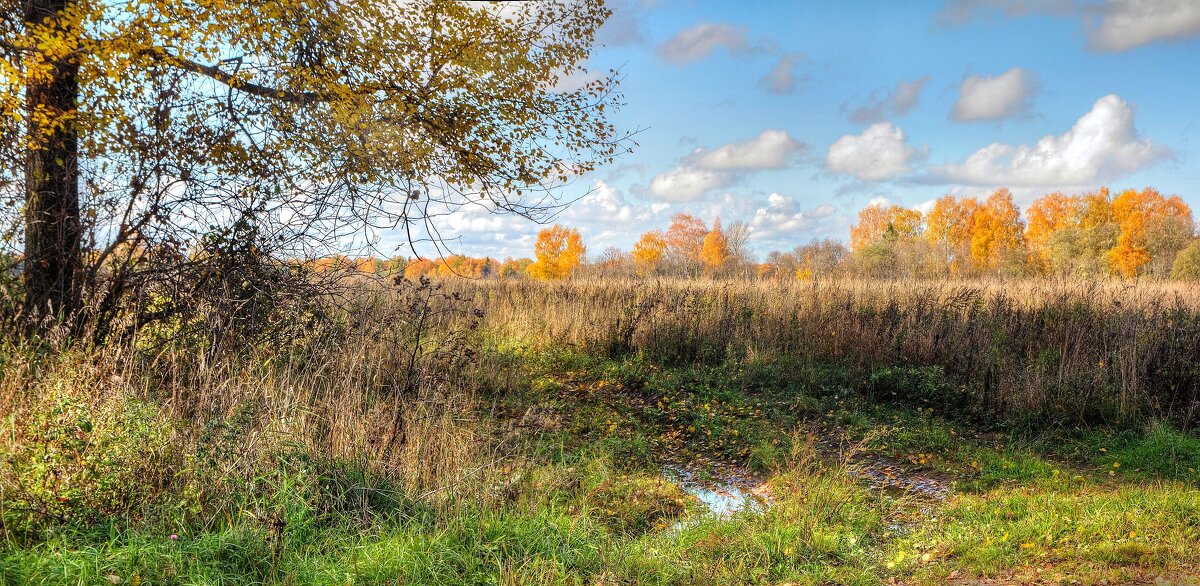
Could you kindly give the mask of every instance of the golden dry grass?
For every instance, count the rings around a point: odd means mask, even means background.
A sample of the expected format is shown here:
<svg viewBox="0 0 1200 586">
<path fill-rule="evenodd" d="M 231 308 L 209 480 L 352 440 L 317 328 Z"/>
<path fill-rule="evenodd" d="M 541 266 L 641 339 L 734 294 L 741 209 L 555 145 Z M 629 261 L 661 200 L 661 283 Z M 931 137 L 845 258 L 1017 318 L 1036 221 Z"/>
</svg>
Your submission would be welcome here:
<svg viewBox="0 0 1200 586">
<path fill-rule="evenodd" d="M 485 311 L 484 325 L 510 336 L 564 343 L 604 353 L 640 352 L 668 361 L 703 361 L 756 354 L 793 355 L 854 365 L 868 372 L 895 366 L 930 366 L 940 368 L 962 387 L 960 399 L 984 415 L 1012 419 L 1042 419 L 1071 423 L 1130 420 L 1146 417 L 1168 417 L 1186 426 L 1196 421 L 1200 408 L 1200 286 L 1157 282 L 1130 284 L 1114 281 L 999 281 L 845 280 L 823 281 L 585 279 L 548 283 L 510 280 L 452 281 L 445 285 Z"/>
</svg>

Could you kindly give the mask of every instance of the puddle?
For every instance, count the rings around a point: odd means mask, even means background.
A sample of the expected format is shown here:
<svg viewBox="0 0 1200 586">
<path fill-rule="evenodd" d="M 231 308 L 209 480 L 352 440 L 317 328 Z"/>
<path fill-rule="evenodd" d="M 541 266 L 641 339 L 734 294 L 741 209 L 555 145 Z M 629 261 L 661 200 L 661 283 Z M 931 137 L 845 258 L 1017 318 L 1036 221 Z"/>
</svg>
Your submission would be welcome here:
<svg viewBox="0 0 1200 586">
<path fill-rule="evenodd" d="M 709 513 L 720 518 L 727 518 L 743 510 L 761 510 L 763 505 L 758 500 L 735 487 L 728 487 L 724 489 L 713 489 L 696 486 L 689 486 L 683 485 L 684 490 L 696 497 L 708 508 Z"/>
<path fill-rule="evenodd" d="M 848 470 L 848 474 L 864 480 L 874 487 L 888 492 L 913 494 L 937 500 L 945 500 L 950 492 L 950 487 L 944 481 L 927 476 L 916 474 L 880 457 L 859 458 Z"/>
<path fill-rule="evenodd" d="M 765 486 L 748 477 L 735 477 L 702 481 L 695 474 L 682 469 L 666 468 L 663 473 L 665 477 L 699 500 L 707 509 L 707 514 L 722 519 L 727 519 L 740 512 L 761 512 L 769 506 L 770 498 Z"/>
<path fill-rule="evenodd" d="M 818 444 L 824 453 L 844 463 L 848 474 L 863 481 L 876 489 L 896 495 L 908 494 L 938 500 L 945 500 L 951 493 L 951 484 L 947 478 L 921 469 L 915 469 L 887 456 L 859 451 L 847 441 L 844 430 L 834 427 L 833 432 L 818 440 Z"/>
</svg>

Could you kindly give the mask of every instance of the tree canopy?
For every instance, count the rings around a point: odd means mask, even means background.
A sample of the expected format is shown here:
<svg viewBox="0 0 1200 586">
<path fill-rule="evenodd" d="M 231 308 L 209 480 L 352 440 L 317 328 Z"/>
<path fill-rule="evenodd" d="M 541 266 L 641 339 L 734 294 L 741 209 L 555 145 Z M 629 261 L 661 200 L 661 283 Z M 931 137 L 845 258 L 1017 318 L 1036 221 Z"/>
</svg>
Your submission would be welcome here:
<svg viewBox="0 0 1200 586">
<path fill-rule="evenodd" d="M 610 14 L 601 2 L 464 3 L 445 0 L 258 0 L 240 3 L 215 0 L 4 0 L 0 7 L 0 197 L 8 252 L 23 250 L 27 310 L 69 313 L 84 306 L 94 313 L 116 306 L 112 299 L 180 278 L 214 251 L 204 249 L 204 237 L 215 234 L 252 240 L 268 257 L 297 259 L 321 255 L 347 243 L 370 244 L 380 230 L 401 229 L 410 243 L 442 239 L 438 218 L 467 206 L 543 220 L 556 210 L 558 187 L 622 153 L 629 145 L 606 117 L 620 102 L 614 71 L 574 88 L 566 79 L 582 75 L 596 30 Z"/>
</svg>

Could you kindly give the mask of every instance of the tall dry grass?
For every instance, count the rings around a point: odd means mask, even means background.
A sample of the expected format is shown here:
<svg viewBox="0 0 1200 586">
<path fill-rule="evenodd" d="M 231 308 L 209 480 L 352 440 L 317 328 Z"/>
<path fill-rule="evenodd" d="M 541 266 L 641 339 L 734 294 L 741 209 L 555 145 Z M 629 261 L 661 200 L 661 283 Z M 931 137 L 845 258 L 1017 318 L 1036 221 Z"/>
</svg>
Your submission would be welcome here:
<svg viewBox="0 0 1200 586">
<path fill-rule="evenodd" d="M 30 525 L 85 516 L 138 515 L 170 501 L 187 501 L 190 514 L 218 520 L 235 493 L 251 498 L 266 485 L 291 486 L 278 478 L 280 454 L 298 455 L 299 469 L 330 462 L 351 463 L 406 495 L 432 504 L 492 498 L 494 482 L 522 451 L 480 411 L 495 395 L 481 397 L 480 390 L 503 388 L 514 381 L 503 348 L 484 351 L 491 336 L 569 346 L 604 355 L 642 354 L 652 362 L 686 364 L 761 357 L 781 357 L 842 368 L 866 394 L 917 401 L 993 421 L 1069 425 L 1167 418 L 1186 428 L 1200 420 L 1200 290 L 1177 285 L 1049 282 L 891 281 L 774 282 L 766 281 L 580 279 L 556 283 L 458 279 L 437 286 L 364 283 L 336 303 L 335 322 L 285 342 L 214 352 L 214 344 L 156 329 L 121 346 L 46 351 L 28 342 L 0 340 L 0 499 Z"/>
<path fill-rule="evenodd" d="M 1200 287 L 1181 284 L 1059 281 L 764 281 L 583 279 L 552 283 L 504 280 L 456 281 L 447 285 L 484 311 L 486 326 L 511 336 L 570 344 L 605 353 L 641 352 L 661 361 L 711 361 L 734 355 L 787 355 L 850 366 L 868 374 L 898 367 L 941 368 L 951 388 L 941 390 L 946 406 L 1002 420 L 1071 424 L 1167 418 L 1187 428 L 1200 419 Z"/>
<path fill-rule="evenodd" d="M 50 350 L 27 340 L 0 338 L 0 503 L 10 509 L 0 520 L 0 533 L 27 532 L 44 525 L 101 518 L 187 515 L 210 520 L 226 518 L 264 492 L 291 485 L 280 480 L 282 458 L 303 475 L 325 467 L 350 465 L 361 480 L 365 475 L 383 481 L 390 491 L 434 506 L 482 490 L 479 480 L 514 451 L 495 439 L 478 416 L 478 386 L 487 383 L 489 369 L 479 361 L 469 336 L 474 314 L 462 302 L 430 285 L 396 288 L 367 287 L 338 302 L 335 321 L 285 343 L 212 353 L 213 341 L 171 338 L 170 332 L 150 331 L 124 345 L 95 348 L 80 344 Z M 316 503 L 313 507 L 343 507 L 346 503 Z M 172 510 L 175 500 L 185 503 L 187 511 Z"/>
</svg>

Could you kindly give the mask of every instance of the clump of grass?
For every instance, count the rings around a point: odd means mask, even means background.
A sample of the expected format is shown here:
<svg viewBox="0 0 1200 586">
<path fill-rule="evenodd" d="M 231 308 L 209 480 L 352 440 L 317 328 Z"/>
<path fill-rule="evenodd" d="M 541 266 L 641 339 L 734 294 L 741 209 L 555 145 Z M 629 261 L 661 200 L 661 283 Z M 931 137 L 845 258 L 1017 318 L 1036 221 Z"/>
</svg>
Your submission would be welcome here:
<svg viewBox="0 0 1200 586">
<path fill-rule="evenodd" d="M 1102 464 L 1112 466 L 1127 474 L 1144 474 L 1180 480 L 1185 480 L 1200 485 L 1200 438 L 1178 431 L 1168 424 L 1156 423 L 1143 432 L 1130 439 L 1127 433 L 1114 449 L 1105 450 L 1107 456 L 1099 459 Z"/>
<path fill-rule="evenodd" d="M 995 576 L 1014 570 L 1051 567 L 1063 580 L 1083 574 L 1099 579 L 1120 568 L 1183 568 L 1195 562 L 1194 544 L 1200 537 L 1200 529 L 1187 520 L 1199 513 L 1198 492 L 1175 485 L 1110 487 L 1099 481 L 1063 477 L 1057 482 L 1018 490 L 1002 489 L 960 496 L 932 522 L 920 525 L 913 533 L 895 544 L 891 569 L 932 579 L 957 571 L 960 575 Z"/>
</svg>

